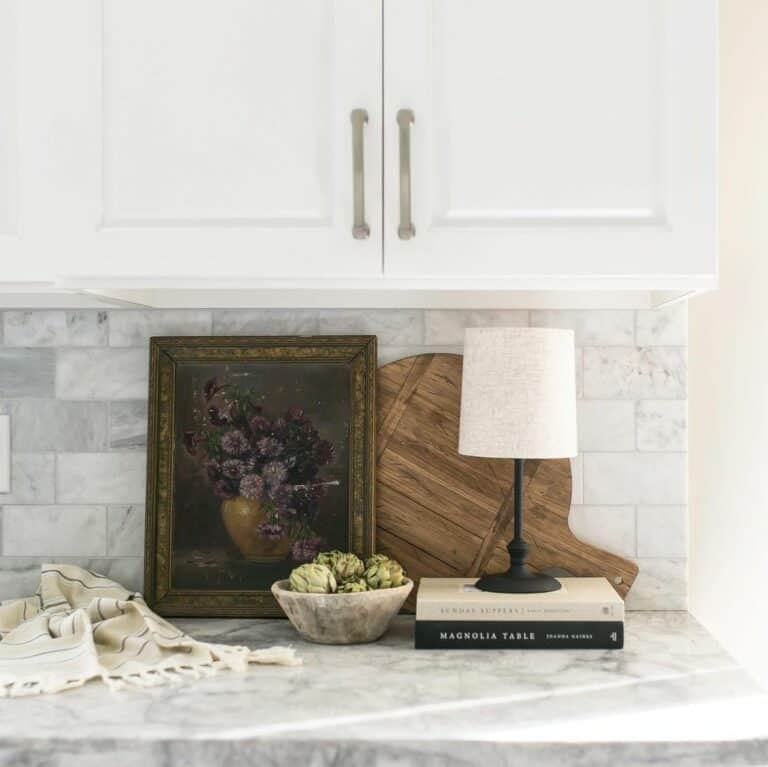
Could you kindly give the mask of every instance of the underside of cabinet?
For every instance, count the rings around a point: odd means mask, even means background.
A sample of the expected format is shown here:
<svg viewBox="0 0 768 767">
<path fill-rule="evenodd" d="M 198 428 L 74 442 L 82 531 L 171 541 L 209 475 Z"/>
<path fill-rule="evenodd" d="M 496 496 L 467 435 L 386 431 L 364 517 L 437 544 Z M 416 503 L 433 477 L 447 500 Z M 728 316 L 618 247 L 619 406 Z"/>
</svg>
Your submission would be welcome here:
<svg viewBox="0 0 768 767">
<path fill-rule="evenodd" d="M 643 309 L 656 308 L 686 299 L 715 287 L 706 283 L 694 288 L 600 290 L 596 289 L 484 289 L 466 285 L 462 288 L 446 289 L 440 286 L 404 286 L 360 284 L 351 285 L 313 284 L 302 285 L 288 281 L 284 283 L 255 286 L 243 284 L 239 287 L 223 284 L 205 288 L 189 285 L 181 287 L 132 285 L 105 287 L 78 287 L 39 283 L 19 283 L 0 287 L 0 309 L 75 308 L 286 308 L 396 309 L 402 308 L 469 309 Z"/>
</svg>

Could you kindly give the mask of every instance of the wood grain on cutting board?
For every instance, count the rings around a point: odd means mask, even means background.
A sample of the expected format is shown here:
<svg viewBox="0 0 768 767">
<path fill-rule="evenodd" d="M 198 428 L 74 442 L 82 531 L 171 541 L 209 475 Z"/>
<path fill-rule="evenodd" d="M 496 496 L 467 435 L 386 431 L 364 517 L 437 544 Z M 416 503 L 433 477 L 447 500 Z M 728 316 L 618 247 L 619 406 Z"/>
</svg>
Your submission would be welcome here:
<svg viewBox="0 0 768 767">
<path fill-rule="evenodd" d="M 416 581 L 425 576 L 478 576 L 485 572 L 501 572 L 508 567 L 507 541 L 512 537 L 512 507 L 504 509 L 502 502 L 514 483 L 514 461 L 469 457 L 457 454 L 462 358 L 454 354 L 426 354 L 402 359 L 379 368 L 377 404 L 378 412 L 376 502 L 377 549 L 399 559 Z M 571 475 L 569 459 L 540 461 L 525 461 L 524 536 L 531 546 L 528 562 L 535 568 L 560 568 L 575 576 L 606 576 L 624 598 L 638 575 L 635 563 L 578 540 L 567 525 L 571 501 Z"/>
</svg>

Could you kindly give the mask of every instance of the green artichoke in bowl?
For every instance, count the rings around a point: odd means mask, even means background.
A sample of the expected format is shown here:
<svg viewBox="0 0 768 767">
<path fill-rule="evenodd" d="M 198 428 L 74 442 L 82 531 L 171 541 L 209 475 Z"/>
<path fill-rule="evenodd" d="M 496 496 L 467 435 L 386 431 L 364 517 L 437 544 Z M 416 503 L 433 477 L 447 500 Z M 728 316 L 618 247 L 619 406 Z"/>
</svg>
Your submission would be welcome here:
<svg viewBox="0 0 768 767">
<path fill-rule="evenodd" d="M 335 593 L 337 586 L 336 580 L 330 568 L 322 564 L 309 563 L 299 566 L 291 571 L 289 579 L 290 590 L 298 592 L 320 594 Z"/>
<path fill-rule="evenodd" d="M 348 581 L 355 580 L 361 578 L 365 570 L 365 566 L 362 560 L 353 553 L 345 553 L 337 558 L 332 568 L 337 583 L 342 584 Z"/>
<path fill-rule="evenodd" d="M 335 549 L 329 551 L 317 553 L 313 561 L 314 564 L 324 565 L 333 571 L 336 562 L 340 557 L 344 556 L 344 552 Z"/>
<path fill-rule="evenodd" d="M 340 584 L 337 590 L 337 593 L 358 593 L 368 591 L 368 585 L 364 578 L 359 578 Z"/>
<path fill-rule="evenodd" d="M 380 553 L 376 553 L 369 557 L 365 560 L 365 568 L 367 569 L 375 565 L 390 559 L 388 555 Z"/>
<path fill-rule="evenodd" d="M 364 577 L 368 585 L 369 589 L 383 589 L 401 586 L 405 583 L 406 574 L 403 568 L 397 561 L 391 559 L 387 559 L 373 564 L 365 570 Z"/>
</svg>

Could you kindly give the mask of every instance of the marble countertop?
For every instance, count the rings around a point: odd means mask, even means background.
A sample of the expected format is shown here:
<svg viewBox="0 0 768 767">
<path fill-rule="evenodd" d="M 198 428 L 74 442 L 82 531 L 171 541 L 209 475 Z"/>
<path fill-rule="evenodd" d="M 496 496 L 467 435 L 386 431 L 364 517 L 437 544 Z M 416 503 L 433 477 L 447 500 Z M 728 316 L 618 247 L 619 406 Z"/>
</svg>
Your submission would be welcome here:
<svg viewBox="0 0 768 767">
<path fill-rule="evenodd" d="M 97 683 L 59 695 L 0 700 L 0 766 L 113 765 L 117 767 L 282 765 L 343 766 L 412 765 L 423 767 L 526 765 L 755 765 L 768 763 L 768 697 L 692 617 L 682 612 L 629 613 L 624 651 L 413 651 L 411 618 L 399 617 L 383 640 L 370 645 L 335 647 L 304 644 L 285 620 L 179 620 L 175 623 L 199 639 L 257 647 L 288 643 L 296 646 L 305 663 L 299 667 L 255 666 L 246 674 L 225 673 L 195 683 L 114 693 Z"/>
</svg>

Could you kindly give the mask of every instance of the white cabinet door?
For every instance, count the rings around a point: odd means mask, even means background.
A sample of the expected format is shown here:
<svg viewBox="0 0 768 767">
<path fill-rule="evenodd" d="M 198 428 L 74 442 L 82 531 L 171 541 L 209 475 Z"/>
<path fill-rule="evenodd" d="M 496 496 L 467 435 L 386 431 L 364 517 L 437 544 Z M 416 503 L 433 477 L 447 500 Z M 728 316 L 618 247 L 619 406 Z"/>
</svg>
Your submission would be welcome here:
<svg viewBox="0 0 768 767">
<path fill-rule="evenodd" d="M 18 263 L 20 246 L 19 195 L 18 173 L 19 169 L 19 92 L 18 85 L 20 32 L 18 0 L 0 0 L 0 282 L 20 279 L 23 275 Z"/>
<path fill-rule="evenodd" d="M 60 277 L 282 277 L 373 276 L 381 273 L 381 6 L 377 0 L 24 0 L 24 16 L 36 18 L 38 59 L 24 77 L 36 103 L 35 123 L 24 128 L 48 136 L 47 186 L 34 201 L 45 220 L 58 257 L 57 272 Z M 353 235 L 353 111 L 366 109 L 369 123 L 363 126 L 365 213 L 371 236 L 358 240 Z"/>
<path fill-rule="evenodd" d="M 716 0 L 385 0 L 385 273 L 396 277 L 519 277 L 521 286 L 568 286 L 572 276 L 600 287 L 631 287 L 705 284 L 715 271 Z M 410 137 L 411 205 L 415 236 L 401 239 L 400 133 Z M 400 129 L 396 118 L 400 110 L 413 110 L 413 124 Z"/>
</svg>

